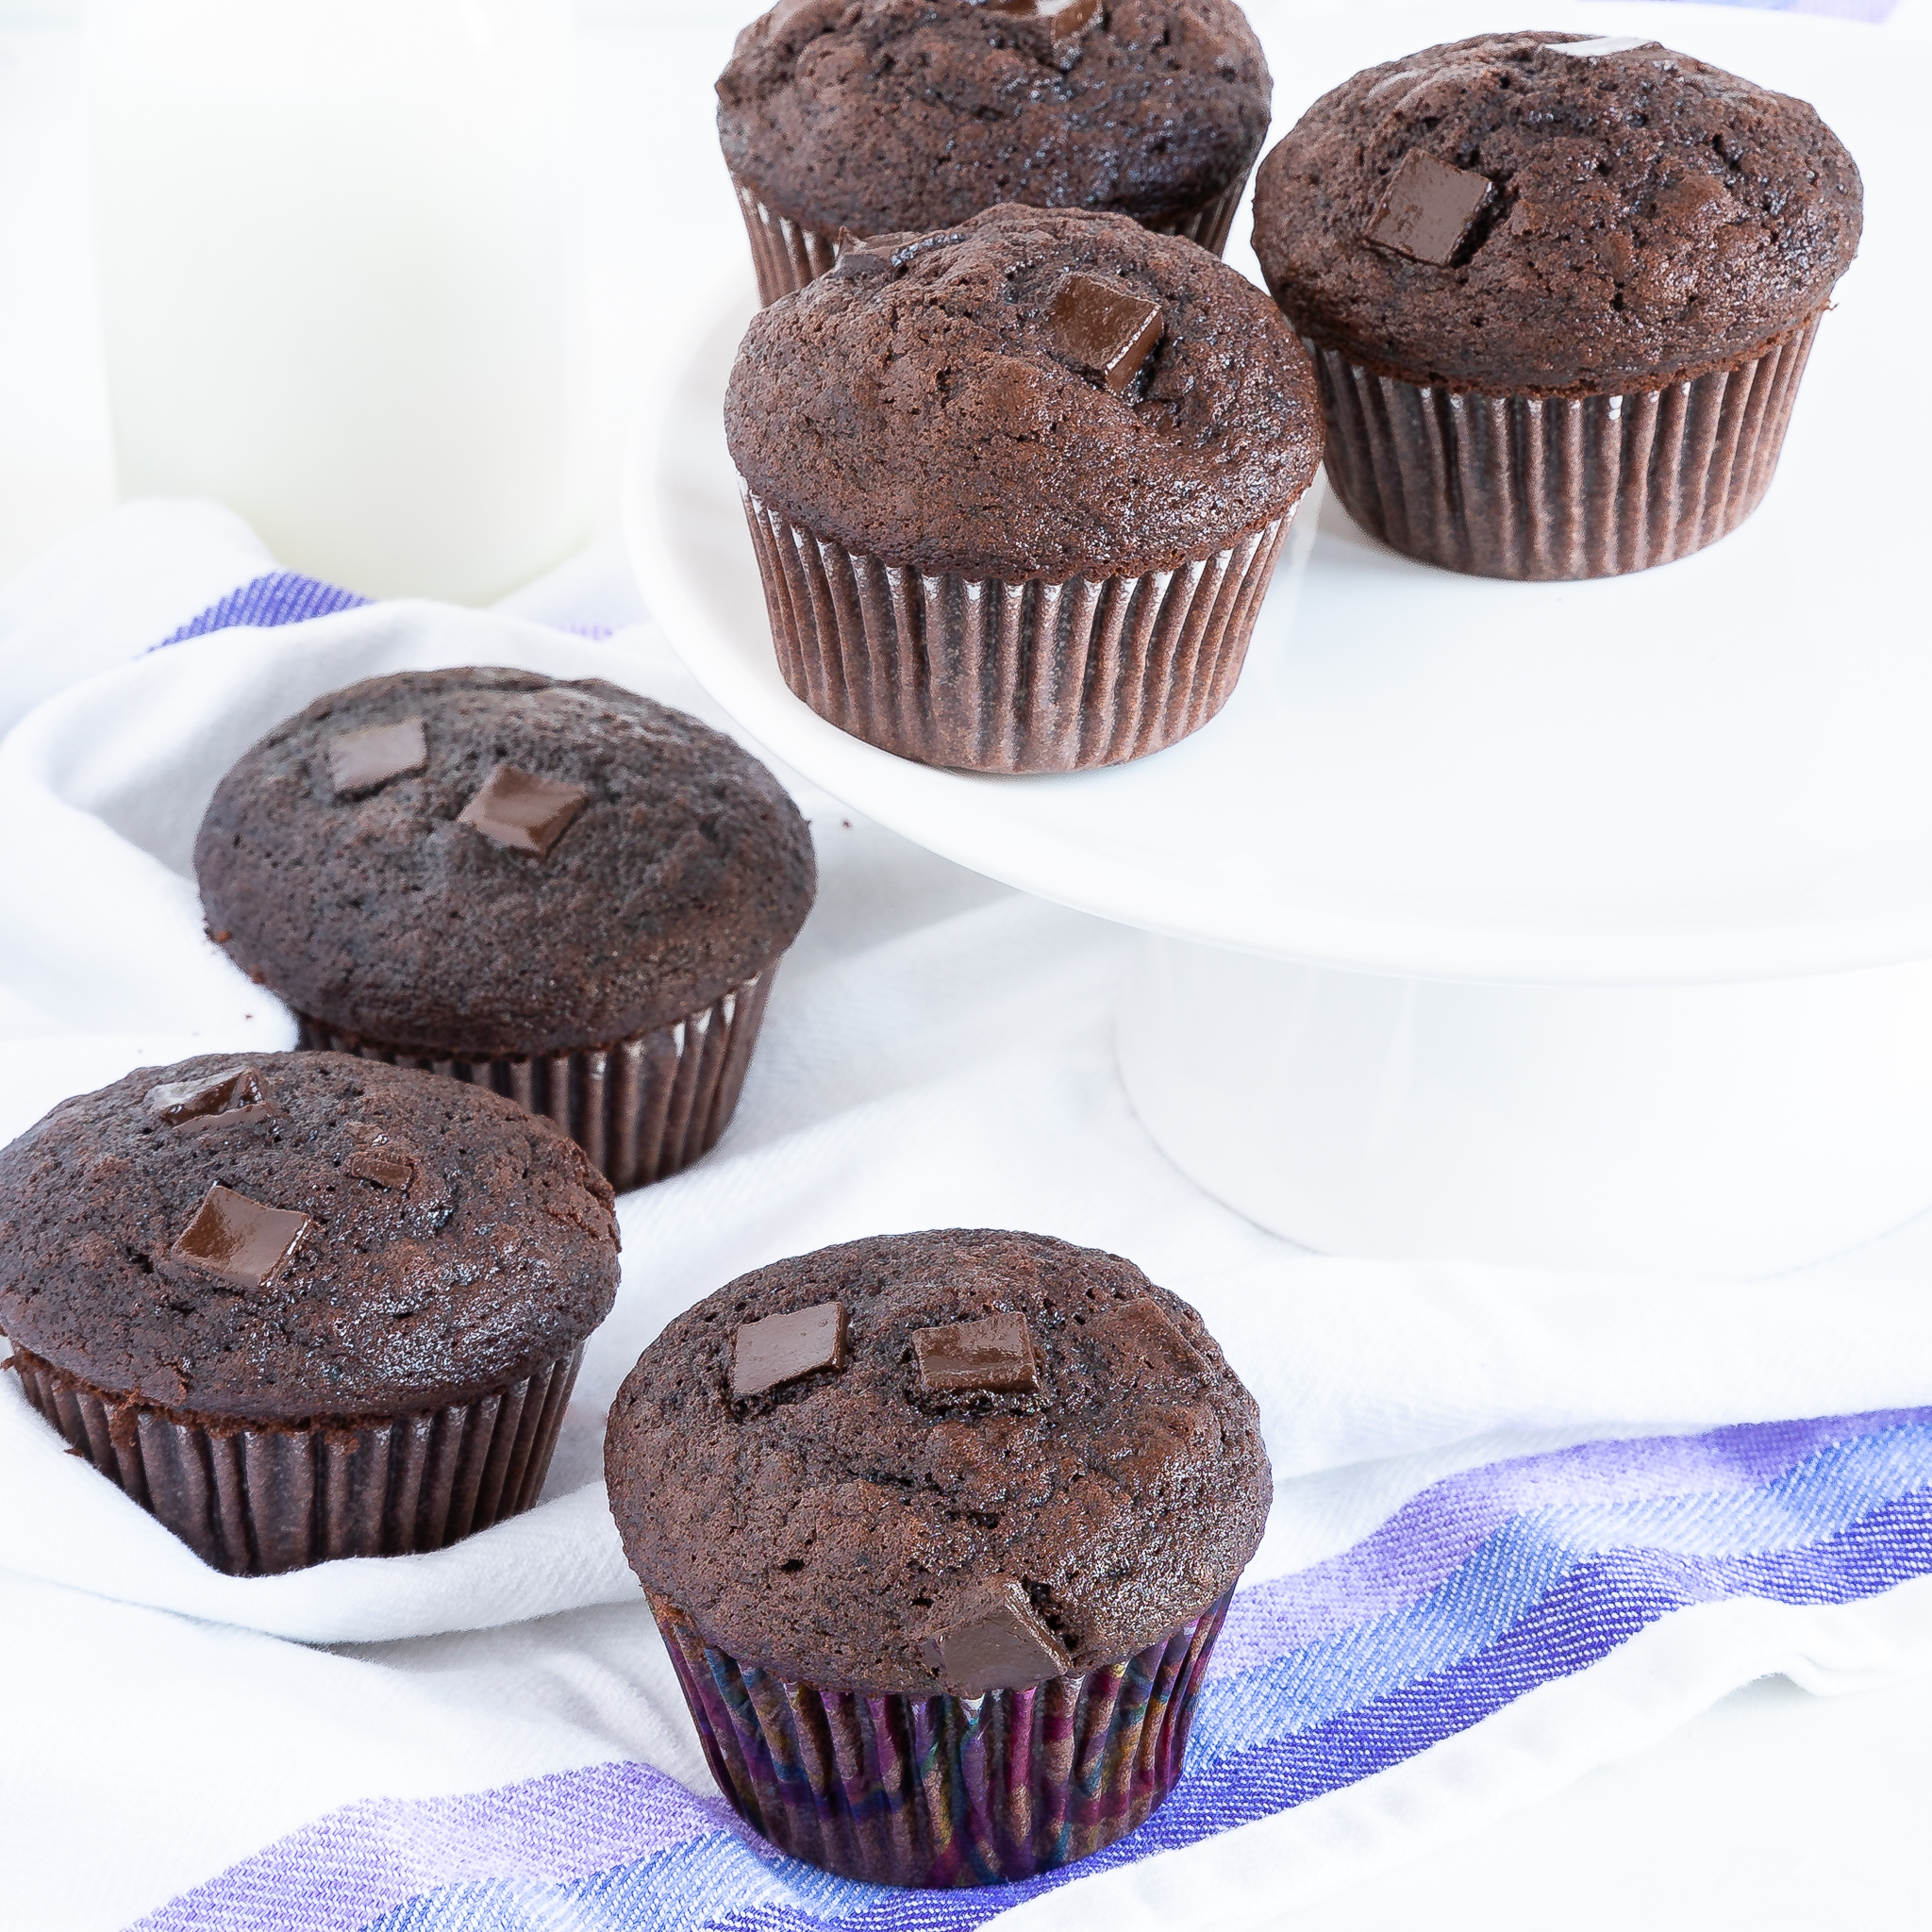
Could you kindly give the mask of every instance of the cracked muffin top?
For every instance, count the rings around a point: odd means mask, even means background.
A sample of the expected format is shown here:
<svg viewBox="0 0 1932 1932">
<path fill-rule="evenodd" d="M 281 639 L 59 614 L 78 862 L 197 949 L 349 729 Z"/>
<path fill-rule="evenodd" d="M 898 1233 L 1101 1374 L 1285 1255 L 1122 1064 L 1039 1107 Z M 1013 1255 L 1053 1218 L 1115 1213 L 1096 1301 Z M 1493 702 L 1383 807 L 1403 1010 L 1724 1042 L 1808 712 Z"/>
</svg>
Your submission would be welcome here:
<svg viewBox="0 0 1932 1932">
<path fill-rule="evenodd" d="M 1044 1237 L 995 1230 L 945 1230 L 854 1241 L 757 1269 L 674 1320 L 645 1352 L 612 1405 L 606 1479 L 628 1559 L 659 1607 L 688 1616 L 707 1643 L 795 1680 L 883 1692 L 971 1694 L 1116 1661 L 1166 1636 L 1229 1591 L 1259 1542 L 1273 1491 L 1255 1403 L 1190 1307 L 1120 1257 Z"/>
<path fill-rule="evenodd" d="M 1258 42 L 1233 0 L 1074 0 L 1058 7 L 1027 0 L 786 0 L 743 29 L 718 85 L 720 136 L 728 166 L 773 209 L 817 230 L 868 235 L 955 224 L 998 202 L 1113 210 L 1158 224 L 1185 215 L 1245 178 L 1267 133 L 1272 84 Z"/>
<path fill-rule="evenodd" d="M 185 1415 L 286 1423 L 398 1415 L 474 1399 L 565 1357 L 609 1312 L 619 1274 L 611 1189 L 570 1139 L 508 1099 L 449 1078 L 335 1054 L 212 1055 L 133 1073 L 99 1091 L 66 1100 L 0 1153 L 0 1328 L 11 1342 L 101 1392 Z"/>
<path fill-rule="evenodd" d="M 808 828 L 775 776 L 732 741 L 689 715 L 602 680 L 565 681 L 517 669 L 468 667 L 387 675 L 322 697 L 266 734 L 221 779 L 198 831 L 193 860 L 209 933 L 243 971 L 338 1033 L 429 1058 L 519 1057 L 608 1044 L 686 1018 L 778 958 L 812 905 L 816 871 Z"/>
<path fill-rule="evenodd" d="M 1305 491 L 1322 456 L 1322 427 L 1307 354 L 1262 291 L 1192 242 L 1151 233 L 1120 216 L 1004 206 L 931 235 L 878 237 L 816 281 L 756 315 L 740 348 L 724 404 L 729 451 L 756 497 L 815 533 L 892 564 L 1010 581 L 1142 574 L 1211 554 L 1281 515 Z"/>
<path fill-rule="evenodd" d="M 1417 381 L 1509 392 L 1589 393 L 1684 378 L 1749 356 L 1813 316 L 1857 253 L 1863 192 L 1853 159 L 1811 107 L 1656 43 L 1543 32 L 1479 35 L 1367 69 L 1321 99 L 1266 158 L 1257 177 L 1255 247 L 1271 289 L 1301 333 L 1374 367 Z"/>
</svg>

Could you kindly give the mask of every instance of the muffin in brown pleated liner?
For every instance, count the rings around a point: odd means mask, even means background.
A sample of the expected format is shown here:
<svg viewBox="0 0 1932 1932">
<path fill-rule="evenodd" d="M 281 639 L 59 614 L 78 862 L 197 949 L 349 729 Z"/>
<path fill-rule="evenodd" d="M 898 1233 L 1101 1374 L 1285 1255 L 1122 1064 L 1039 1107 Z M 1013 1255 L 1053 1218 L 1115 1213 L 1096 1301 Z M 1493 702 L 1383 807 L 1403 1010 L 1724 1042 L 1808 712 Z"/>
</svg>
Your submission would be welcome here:
<svg viewBox="0 0 1932 1932">
<path fill-rule="evenodd" d="M 810 229 L 771 209 L 750 187 L 734 175 L 733 185 L 745 222 L 758 280 L 761 306 L 768 306 L 783 295 L 803 288 L 834 266 L 837 255 L 837 236 Z"/>
<path fill-rule="evenodd" d="M 443 1074 L 490 1089 L 549 1119 L 578 1143 L 616 1190 L 622 1191 L 657 1181 L 688 1167 L 716 1143 L 735 1110 L 775 974 L 775 962 L 693 1015 L 623 1041 L 518 1058 L 473 1058 L 426 1053 L 365 1040 L 298 1012 L 298 1044 L 305 1049 L 333 1051 Z"/>
<path fill-rule="evenodd" d="M 733 185 L 746 225 L 762 307 L 804 287 L 834 267 L 838 252 L 838 235 L 810 228 L 773 210 L 750 186 L 733 175 Z M 1179 235 L 1220 256 L 1248 180 L 1245 174 L 1223 193 L 1187 211 L 1142 222 L 1153 232 Z"/>
<path fill-rule="evenodd" d="M 744 491 L 780 667 L 790 688 L 825 720 L 874 745 L 920 762 L 957 769 L 1014 774 L 1071 771 L 1124 762 L 1175 742 L 1211 719 L 1232 694 L 1257 614 L 1295 508 L 1209 556 L 1146 575 L 1058 582 L 983 580 L 884 563 L 817 536 Z"/>
<path fill-rule="evenodd" d="M 654 1592 L 646 1592 L 714 1776 L 735 1809 L 781 1850 L 849 1878 L 899 1887 L 960 1888 L 1017 1881 L 1091 1855 L 1141 1825 L 1179 1780 L 1201 1684 L 1233 1591 L 1130 1657 L 1021 1689 L 991 1690 L 977 1697 L 873 1692 L 791 1681 L 707 1644 L 688 1615 Z"/>
<path fill-rule="evenodd" d="M 1304 337 L 1314 358 L 1325 424 L 1327 474 L 1348 511 L 1369 533 L 1417 559 L 1466 574 L 1525 580 L 1574 580 L 1639 571 L 1688 555 L 1731 532 L 1754 510 L 1772 480 L 1796 391 L 1822 315 L 1824 309 L 1740 361 L 1666 385 L 1611 394 L 1559 396 L 1490 394 L 1412 383 Z"/>
<path fill-rule="evenodd" d="M 530 1507 L 538 1499 L 583 1353 L 581 1343 L 570 1355 L 508 1386 L 463 1404 L 389 1418 L 322 1420 L 286 1425 L 177 1413 L 108 1394 L 16 1346 L 10 1360 L 29 1401 L 77 1451 L 215 1569 L 237 1575 L 275 1574 L 346 1557 L 378 1557 L 439 1549 Z"/>
</svg>

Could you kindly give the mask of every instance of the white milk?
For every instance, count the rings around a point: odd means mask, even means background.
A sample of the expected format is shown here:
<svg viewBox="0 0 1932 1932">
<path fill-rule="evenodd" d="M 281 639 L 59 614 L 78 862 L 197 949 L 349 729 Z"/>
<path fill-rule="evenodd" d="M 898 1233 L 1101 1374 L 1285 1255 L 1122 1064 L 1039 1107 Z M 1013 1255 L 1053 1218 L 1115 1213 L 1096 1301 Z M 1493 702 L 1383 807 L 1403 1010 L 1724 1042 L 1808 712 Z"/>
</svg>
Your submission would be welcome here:
<svg viewBox="0 0 1932 1932">
<path fill-rule="evenodd" d="M 571 551 L 586 534 L 575 473 L 561 213 L 571 58 L 568 0 L 89 0 L 89 65 L 106 341 L 122 495 L 200 494 L 224 500 L 248 518 L 283 564 L 374 595 L 419 593 L 477 603 L 508 591 Z"/>
</svg>

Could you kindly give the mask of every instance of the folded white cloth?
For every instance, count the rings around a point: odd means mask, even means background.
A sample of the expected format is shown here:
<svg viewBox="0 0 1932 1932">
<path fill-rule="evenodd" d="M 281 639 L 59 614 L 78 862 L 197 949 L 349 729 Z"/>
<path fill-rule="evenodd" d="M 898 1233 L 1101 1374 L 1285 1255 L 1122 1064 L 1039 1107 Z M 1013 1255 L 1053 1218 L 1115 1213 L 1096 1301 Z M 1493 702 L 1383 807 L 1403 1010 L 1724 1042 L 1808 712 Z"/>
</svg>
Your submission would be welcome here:
<svg viewBox="0 0 1932 1932">
<path fill-rule="evenodd" d="M 1932 1666 L 1932 1308 L 1922 1290 L 1925 1227 L 1824 1268 L 1741 1288 L 1314 1257 L 1254 1227 L 1185 1180 L 1138 1127 L 1113 1065 L 1110 1008 L 1131 934 L 996 887 L 919 851 L 786 773 L 813 825 L 823 874 L 819 905 L 782 973 L 739 1113 L 720 1147 L 690 1173 L 622 1199 L 625 1272 L 616 1311 L 592 1341 L 542 1505 L 447 1551 L 245 1581 L 214 1574 L 58 1441 L 0 1375 L 0 1624 L 11 1639 L 0 1814 L 37 1821 L 8 1855 L 8 1910 L 24 1924 L 277 1926 L 708 1924 L 754 1908 L 769 1925 L 975 1924 L 994 1910 L 1058 1924 L 1250 1923 L 1459 1831 L 1666 1731 L 1730 1688 L 1776 1668 L 1828 1689 Z M 1021 1226 L 1118 1251 L 1197 1305 L 1259 1400 L 1278 1482 L 1273 1517 L 1204 1695 L 1189 1782 L 1145 1830 L 1062 1883 L 907 1902 L 780 1862 L 730 1828 L 604 1506 L 598 1465 L 603 1411 L 620 1378 L 667 1317 L 752 1265 L 859 1234 L 948 1224 Z M 286 627 L 228 629 L 142 654 L 269 563 L 222 512 L 165 505 L 125 511 L 0 597 L 0 682 L 32 675 L 41 698 L 0 744 L 8 891 L 0 902 L 0 1141 L 67 1094 L 189 1053 L 291 1045 L 290 1016 L 205 939 L 189 858 L 196 823 L 220 773 L 260 731 L 325 690 L 398 668 L 483 661 L 614 679 L 724 724 L 647 625 L 596 642 L 517 616 L 379 604 Z"/>
</svg>

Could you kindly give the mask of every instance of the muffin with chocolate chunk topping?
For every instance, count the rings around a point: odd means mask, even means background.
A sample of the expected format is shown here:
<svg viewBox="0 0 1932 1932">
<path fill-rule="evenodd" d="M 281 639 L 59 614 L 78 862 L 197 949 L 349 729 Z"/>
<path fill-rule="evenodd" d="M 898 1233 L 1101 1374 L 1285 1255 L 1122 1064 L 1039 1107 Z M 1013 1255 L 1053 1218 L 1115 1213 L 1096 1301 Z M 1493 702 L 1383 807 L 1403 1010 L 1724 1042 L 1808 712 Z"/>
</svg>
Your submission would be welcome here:
<svg viewBox="0 0 1932 1932">
<path fill-rule="evenodd" d="M 1399 550 L 1459 571 L 1507 577 L 1576 578 L 1641 569 L 1692 552 L 1737 527 L 1768 489 L 1813 334 L 1860 238 L 1862 189 L 1853 159 L 1810 107 L 1648 41 L 1520 31 L 1478 36 L 1368 69 L 1317 102 L 1265 160 L 1257 182 L 1255 247 L 1271 288 L 1315 354 L 1327 422 L 1327 474 L 1357 521 Z"/>
<path fill-rule="evenodd" d="M 195 867 L 209 931 L 243 970 L 282 995 L 296 1011 L 303 1043 L 437 1070 L 504 1091 L 570 1131 L 616 1187 L 627 1189 L 678 1171 L 716 1142 L 737 1101 L 775 968 L 811 906 L 816 876 L 808 829 L 776 778 L 738 745 L 695 719 L 599 679 L 570 682 L 514 669 L 463 668 L 381 676 L 321 698 L 268 733 L 221 780 L 196 837 Z"/>
<path fill-rule="evenodd" d="M 824 718 L 872 743 L 923 762 L 987 772 L 1062 771 L 1120 762 L 1172 743 L 1209 720 L 1231 693 L 1277 553 L 1320 458 L 1320 420 L 1307 356 L 1266 296 L 1192 242 L 1150 233 L 1121 216 L 1005 206 L 932 235 L 880 238 L 848 253 L 836 272 L 755 317 L 739 352 L 725 400 L 726 441 L 743 480 L 775 644 L 790 687 Z"/>
<path fill-rule="evenodd" d="M 861 237 L 953 225 L 999 202 L 1109 210 L 1220 251 L 1269 123 L 1272 84 L 1259 43 L 1234 0 L 784 0 L 743 30 L 718 85 L 720 139 L 748 227 L 763 301 L 770 302 L 831 268 L 841 229 Z"/>
<path fill-rule="evenodd" d="M 536 1502 L 587 1337 L 611 1307 L 619 1270 L 611 1190 L 567 1137 L 506 1099 L 425 1074 L 328 1054 L 214 1055 L 134 1073 L 100 1091 L 67 1100 L 0 1153 L 0 1323 L 26 1395 L 71 1443 L 216 1569 L 264 1574 L 343 1557 L 434 1550 Z"/>
<path fill-rule="evenodd" d="M 859 1241 L 755 1270 L 680 1315 L 649 1347 L 612 1405 L 606 1477 L 627 1556 L 644 1584 L 719 1784 L 748 1821 L 788 1851 L 847 1875 L 900 1885 L 952 1886 L 1014 1879 L 1092 1852 L 1141 1824 L 1178 1777 L 1200 1677 L 1236 1581 L 1259 1542 L 1273 1490 L 1255 1405 L 1192 1309 L 1121 1257 L 1025 1233 L 955 1230 Z"/>
</svg>

